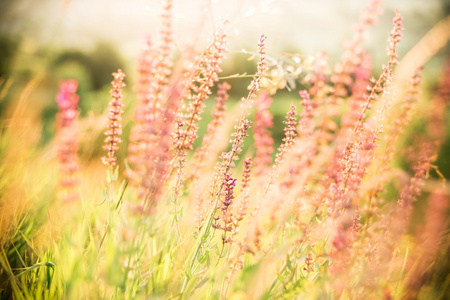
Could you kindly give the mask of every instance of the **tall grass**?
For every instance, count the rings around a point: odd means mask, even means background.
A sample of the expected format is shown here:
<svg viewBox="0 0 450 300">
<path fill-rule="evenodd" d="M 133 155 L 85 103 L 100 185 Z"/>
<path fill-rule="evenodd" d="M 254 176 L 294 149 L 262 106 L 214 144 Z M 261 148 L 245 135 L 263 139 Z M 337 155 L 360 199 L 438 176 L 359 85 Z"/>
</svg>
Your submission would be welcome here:
<svg viewBox="0 0 450 300">
<path fill-rule="evenodd" d="M 396 50 L 402 36 L 402 17 L 397 10 L 388 39 L 386 63 L 382 68 L 373 68 L 370 53 L 363 48 L 366 35 L 380 14 L 380 1 L 370 1 L 355 28 L 353 39 L 347 43 L 341 62 L 330 68 L 325 52 L 307 60 L 299 54 L 286 55 L 280 63 L 270 55 L 265 34 L 255 39 L 255 58 L 258 62 L 247 92 L 236 106 L 228 94 L 234 83 L 249 75 L 221 76 L 221 66 L 227 51 L 228 23 L 220 24 L 203 52 L 185 52 L 178 61 L 173 60 L 172 1 L 167 0 L 163 6 L 161 38 L 158 43 L 146 42 L 138 62 L 137 78 L 134 89 L 138 103 L 130 104 L 129 89 L 123 93 L 125 73 L 114 69 L 109 110 L 102 118 L 80 119 L 76 80 L 61 81 L 59 92 L 54 91 L 59 110 L 56 116 L 56 137 L 48 146 L 39 146 L 39 119 L 26 103 L 39 81 L 30 82 L 2 121 L 0 151 L 0 298 L 5 299 L 173 299 L 444 299 L 450 288 L 447 252 L 449 248 L 448 217 L 450 189 L 435 163 L 445 136 L 449 67 L 445 68 L 436 91 L 422 91 L 422 67 L 403 67 Z M 104 154 L 96 163 L 78 157 L 80 141 L 91 132 L 82 125 L 93 120 L 105 128 Z M 277 123 L 270 108 L 287 85 L 291 90 L 284 121 Z M 282 127 L 284 136 L 276 150 L 271 127 Z M 215 103 L 209 125 L 202 118 L 214 97 Z M 419 121 L 427 125 L 415 133 L 410 127 Z M 129 136 L 121 134 L 126 124 L 132 127 Z M 122 113 L 133 108 L 134 117 Z M 442 46 L 448 41 L 440 35 Z"/>
</svg>

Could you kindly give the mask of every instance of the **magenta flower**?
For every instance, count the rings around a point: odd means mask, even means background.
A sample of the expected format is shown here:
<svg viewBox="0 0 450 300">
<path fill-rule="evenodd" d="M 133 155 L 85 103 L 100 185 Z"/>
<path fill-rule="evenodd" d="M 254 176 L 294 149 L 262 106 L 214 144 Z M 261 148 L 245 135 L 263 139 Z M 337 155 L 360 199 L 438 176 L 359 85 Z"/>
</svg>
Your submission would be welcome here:
<svg viewBox="0 0 450 300">
<path fill-rule="evenodd" d="M 61 198 L 66 201 L 77 200 L 79 196 L 76 191 L 79 180 L 76 175 L 76 174 L 79 169 L 78 154 L 77 155 L 78 147 L 77 130 L 76 121 L 78 117 L 77 106 L 79 100 L 79 96 L 76 93 L 78 82 L 72 79 L 70 80 L 61 80 L 59 87 L 59 91 L 56 97 L 56 101 L 58 105 L 58 112 L 56 116 L 57 142 L 57 151 L 60 167 L 61 177 L 59 182 L 61 189 Z"/>
<path fill-rule="evenodd" d="M 56 100 L 60 109 L 62 110 L 75 109 L 77 105 L 78 101 L 78 97 L 75 93 L 77 89 L 79 83 L 75 80 L 71 79 L 72 80 L 64 80 L 60 82 L 60 89 L 57 95 Z"/>
</svg>

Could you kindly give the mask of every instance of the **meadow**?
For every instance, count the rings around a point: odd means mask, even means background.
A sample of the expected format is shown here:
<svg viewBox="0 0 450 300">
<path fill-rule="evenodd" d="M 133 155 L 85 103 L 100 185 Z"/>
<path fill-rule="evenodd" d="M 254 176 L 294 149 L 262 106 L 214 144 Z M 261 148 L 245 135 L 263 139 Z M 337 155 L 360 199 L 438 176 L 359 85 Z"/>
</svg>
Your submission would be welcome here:
<svg viewBox="0 0 450 300">
<path fill-rule="evenodd" d="M 101 105 L 87 111 L 81 104 L 89 83 L 75 78 L 81 71 L 69 63 L 61 73 L 57 89 L 51 90 L 54 110 L 47 110 L 43 119 L 31 99 L 41 97 L 42 87 L 51 88 L 50 79 L 36 74 L 20 86 L 7 77 L 0 77 L 1 128 L 0 132 L 0 299 L 448 299 L 450 292 L 449 227 L 450 187 L 446 180 L 449 175 L 449 140 L 450 59 L 441 53 L 450 38 L 450 17 L 439 22 L 401 58 L 397 49 L 403 38 L 402 14 L 396 9 L 386 41 L 383 65 L 372 65 L 372 54 L 364 47 L 372 27 L 377 26 L 382 4 L 377 0 L 368 0 L 353 28 L 351 39 L 343 43 L 341 61 L 331 64 L 325 51 L 312 55 L 291 52 L 271 53 L 269 41 L 274 37 L 263 34 L 254 37 L 254 47 L 241 52 L 248 70 L 235 72 L 226 65 L 231 23 L 226 20 L 217 24 L 201 49 L 178 46 L 173 29 L 173 8 L 178 1 L 166 0 L 162 4 L 160 35 L 144 40 L 135 70 L 124 72 L 125 68 L 110 69 L 110 87 L 88 96 L 101 98 Z M 438 67 L 428 71 L 426 64 L 436 58 Z"/>
</svg>

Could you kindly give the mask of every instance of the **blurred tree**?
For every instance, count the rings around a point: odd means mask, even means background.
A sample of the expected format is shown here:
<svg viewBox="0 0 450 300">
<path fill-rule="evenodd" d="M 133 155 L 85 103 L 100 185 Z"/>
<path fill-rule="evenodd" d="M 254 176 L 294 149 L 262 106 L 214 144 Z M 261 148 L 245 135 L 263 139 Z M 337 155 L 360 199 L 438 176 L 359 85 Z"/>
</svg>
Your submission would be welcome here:
<svg viewBox="0 0 450 300">
<path fill-rule="evenodd" d="M 89 74 L 93 90 L 100 90 L 105 85 L 110 83 L 111 79 L 111 74 L 119 68 L 124 69 L 125 64 L 123 59 L 119 53 L 107 42 L 102 41 L 97 43 L 97 44 L 93 51 L 89 53 L 83 52 L 79 50 L 68 50 L 63 52 L 55 58 L 52 64 L 53 68 L 68 62 L 75 62 L 82 66 Z"/>
<path fill-rule="evenodd" d="M 125 64 L 123 60 L 118 51 L 109 44 L 105 42 L 99 42 L 94 50 L 90 55 L 90 68 L 88 68 L 92 77 L 92 83 L 94 89 L 99 89 L 105 84 L 109 84 L 111 81 L 111 74 L 119 68 L 124 69 Z"/>
<path fill-rule="evenodd" d="M 14 1 L 4 0 L 0 0 L 0 77 L 7 77 L 10 73 L 14 56 L 18 48 L 20 39 L 9 30 L 12 22 L 10 13 L 13 8 Z"/>
<path fill-rule="evenodd" d="M 0 78 L 9 76 L 14 58 L 19 45 L 19 38 L 6 35 L 0 35 Z"/>
<path fill-rule="evenodd" d="M 443 6 L 444 10 L 443 8 L 444 15 L 449 15 L 450 13 L 450 1 L 448 0 L 442 0 Z"/>
</svg>

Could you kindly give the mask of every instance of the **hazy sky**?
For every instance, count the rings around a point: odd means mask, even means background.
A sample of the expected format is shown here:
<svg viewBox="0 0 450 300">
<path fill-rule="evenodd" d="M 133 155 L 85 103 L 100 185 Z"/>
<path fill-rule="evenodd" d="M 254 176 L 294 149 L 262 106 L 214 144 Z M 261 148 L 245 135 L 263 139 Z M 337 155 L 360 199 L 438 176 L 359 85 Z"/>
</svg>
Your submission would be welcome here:
<svg viewBox="0 0 450 300">
<path fill-rule="evenodd" d="M 307 54 L 313 54 L 317 51 L 323 49 L 334 55 L 342 51 L 342 42 L 352 37 L 351 26 L 357 21 L 360 10 L 369 1 L 361 0 L 190 0 L 174 0 L 174 29 L 177 43 L 181 48 L 185 42 L 199 37 L 207 39 L 215 24 L 220 23 L 223 18 L 229 18 L 230 51 L 237 51 L 243 48 L 254 50 L 260 33 L 265 33 L 268 37 L 269 50 L 278 51 L 287 45 Z M 16 0 L 17 4 L 1 25 L 1 31 L 12 31 L 24 29 L 26 33 L 25 40 L 35 44 L 43 43 L 58 47 L 91 47 L 99 40 L 110 41 L 119 50 L 127 56 L 135 57 L 145 34 L 157 35 L 160 22 L 159 16 L 162 1 L 150 0 L 50 0 L 42 1 Z M 372 31 L 370 47 L 379 45 L 386 48 L 385 41 L 390 30 L 395 7 L 399 9 L 404 16 L 405 38 L 400 47 L 400 53 L 412 45 L 443 16 L 439 0 L 385 0 L 383 5 L 384 13 L 378 24 Z M 203 32 L 199 30 L 202 23 Z"/>
</svg>

